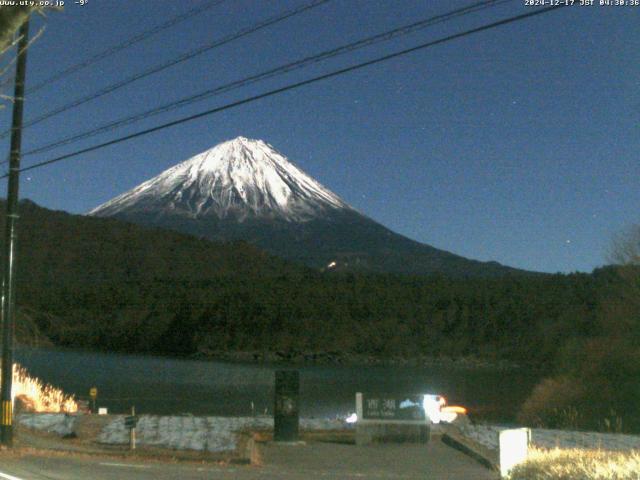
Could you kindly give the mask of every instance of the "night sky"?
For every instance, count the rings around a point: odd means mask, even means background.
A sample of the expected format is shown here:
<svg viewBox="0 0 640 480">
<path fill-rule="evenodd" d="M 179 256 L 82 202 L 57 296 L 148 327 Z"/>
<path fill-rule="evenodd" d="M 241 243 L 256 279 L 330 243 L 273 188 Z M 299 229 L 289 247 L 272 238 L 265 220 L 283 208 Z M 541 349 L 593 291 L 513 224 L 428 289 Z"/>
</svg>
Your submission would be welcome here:
<svg viewBox="0 0 640 480">
<path fill-rule="evenodd" d="M 361 212 L 407 237 L 474 259 L 491 260 L 519 268 L 551 272 L 589 271 L 604 263 L 612 235 L 640 219 L 640 51 L 637 38 L 640 7 L 574 6 L 460 39 L 377 65 L 23 174 L 20 195 L 49 208 L 80 214 L 199 152 L 239 135 L 265 140 Z M 472 3 L 468 1 L 333 0 L 324 5 L 171 68 L 25 130 L 22 144 L 25 151 L 98 125 L 361 38 Z M 26 97 L 26 120 L 309 0 L 227 0 L 222 4 Z M 198 5 L 197 1 L 149 0 L 90 0 L 82 7 L 68 0 L 64 11 L 33 20 L 31 34 L 46 28 L 29 52 L 27 86 L 37 84 L 58 71 Z M 532 10 L 517 0 L 180 109 L 55 151 L 23 158 L 26 165 L 326 72 L 513 15 Z M 11 107 L 0 111 L 2 131 L 10 125 Z M 9 152 L 6 138 L 0 147 Z"/>
</svg>

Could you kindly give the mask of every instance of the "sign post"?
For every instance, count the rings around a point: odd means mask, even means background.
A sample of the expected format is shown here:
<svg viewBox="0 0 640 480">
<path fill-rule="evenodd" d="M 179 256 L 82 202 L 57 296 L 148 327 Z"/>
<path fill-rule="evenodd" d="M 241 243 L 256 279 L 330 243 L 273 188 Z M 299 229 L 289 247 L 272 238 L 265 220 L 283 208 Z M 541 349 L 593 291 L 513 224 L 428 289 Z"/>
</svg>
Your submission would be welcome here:
<svg viewBox="0 0 640 480">
<path fill-rule="evenodd" d="M 135 407 L 132 407 L 130 416 L 125 417 L 124 421 L 125 425 L 125 428 L 128 428 L 130 432 L 130 449 L 135 451 L 136 447 L 136 426 L 138 422 L 138 418 L 135 414 Z"/>
<path fill-rule="evenodd" d="M 96 387 L 92 387 L 89 392 L 90 397 L 91 401 L 91 411 L 94 415 L 97 411 L 96 406 L 96 402 L 98 393 L 98 389 Z"/>
</svg>

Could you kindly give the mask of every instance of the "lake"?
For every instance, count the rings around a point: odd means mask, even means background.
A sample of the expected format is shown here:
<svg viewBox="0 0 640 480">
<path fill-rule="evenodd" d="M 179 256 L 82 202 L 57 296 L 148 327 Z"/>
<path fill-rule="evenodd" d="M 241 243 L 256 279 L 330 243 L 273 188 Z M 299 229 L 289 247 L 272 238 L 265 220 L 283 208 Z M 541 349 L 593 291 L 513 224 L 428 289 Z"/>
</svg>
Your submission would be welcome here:
<svg viewBox="0 0 640 480">
<path fill-rule="evenodd" d="M 246 415 L 273 411 L 274 371 L 283 368 L 294 368 L 300 371 L 300 401 L 301 415 L 311 417 L 333 417 L 354 412 L 354 394 L 360 391 L 376 393 L 431 393 L 444 395 L 450 403 L 466 406 L 473 417 L 497 421 L 512 422 L 517 408 L 531 390 L 536 379 L 518 370 L 471 369 L 460 367 L 359 366 L 321 365 L 294 366 L 177 359 L 161 357 L 28 348 L 16 349 L 16 360 L 33 375 L 83 399 L 88 399 L 90 387 L 98 388 L 98 405 L 108 407 L 111 413 L 122 413 L 135 406 L 137 412 L 153 414 Z"/>
</svg>

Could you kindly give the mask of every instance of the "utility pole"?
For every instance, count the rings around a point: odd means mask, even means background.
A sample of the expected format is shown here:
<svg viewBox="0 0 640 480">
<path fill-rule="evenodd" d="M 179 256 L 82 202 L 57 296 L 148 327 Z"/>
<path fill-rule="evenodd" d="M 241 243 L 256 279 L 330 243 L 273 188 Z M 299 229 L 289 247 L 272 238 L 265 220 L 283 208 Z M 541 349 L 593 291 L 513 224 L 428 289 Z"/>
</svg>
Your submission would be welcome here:
<svg viewBox="0 0 640 480">
<path fill-rule="evenodd" d="M 19 29 L 19 42 L 17 48 L 17 61 L 15 82 L 8 185 L 7 192 L 7 206 L 5 224 L 5 233 L 3 249 L 3 269 L 1 307 L 2 331 L 2 357 L 0 395 L 1 403 L 0 444 L 10 447 L 13 445 L 13 405 L 12 398 L 14 325 L 15 321 L 15 292 L 16 226 L 18 218 L 18 202 L 22 128 L 27 49 L 28 45 L 29 24 L 28 19 Z"/>
</svg>

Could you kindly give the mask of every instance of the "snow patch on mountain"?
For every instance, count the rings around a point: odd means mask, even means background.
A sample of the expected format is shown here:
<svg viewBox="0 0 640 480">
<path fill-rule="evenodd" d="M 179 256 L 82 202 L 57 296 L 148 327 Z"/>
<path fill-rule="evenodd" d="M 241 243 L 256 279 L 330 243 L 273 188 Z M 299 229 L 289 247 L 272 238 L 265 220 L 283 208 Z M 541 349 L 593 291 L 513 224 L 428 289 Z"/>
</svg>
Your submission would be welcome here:
<svg viewBox="0 0 640 480">
<path fill-rule="evenodd" d="M 126 213 L 176 214 L 194 218 L 214 216 L 220 219 L 234 218 L 240 222 L 248 218 L 281 219 L 292 222 L 302 222 L 324 215 L 333 209 L 353 209 L 336 195 L 295 166 L 285 157 L 264 141 L 239 137 L 220 144 L 183 162 L 92 210 L 88 215 L 109 216 Z"/>
</svg>

